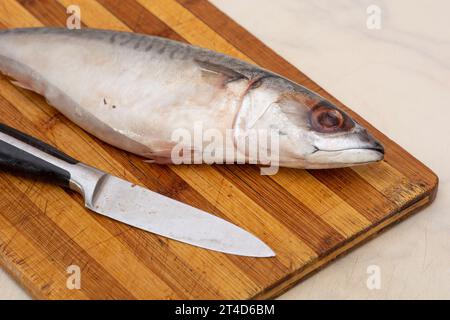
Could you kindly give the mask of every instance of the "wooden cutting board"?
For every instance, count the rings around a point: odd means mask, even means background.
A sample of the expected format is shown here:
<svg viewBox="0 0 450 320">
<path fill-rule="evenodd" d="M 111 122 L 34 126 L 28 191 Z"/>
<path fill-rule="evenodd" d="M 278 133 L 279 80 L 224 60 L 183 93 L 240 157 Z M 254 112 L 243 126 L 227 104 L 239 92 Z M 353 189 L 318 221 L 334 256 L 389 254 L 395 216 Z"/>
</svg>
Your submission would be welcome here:
<svg viewBox="0 0 450 320">
<path fill-rule="evenodd" d="M 200 249 L 137 230 L 87 211 L 83 206 L 81 197 L 70 191 L 0 173 L 0 264 L 37 299 L 107 299 L 111 298 L 142 299 L 198 299 L 271 298 L 280 294 L 306 276 L 392 224 L 429 204 L 436 194 L 438 179 L 429 169 L 326 92 L 311 80 L 210 4 L 203 0 L 96 0 L 61 0 L 57 1 L 3 0 L 0 4 L 0 28 L 36 26 L 66 26 L 66 6 L 77 4 L 81 10 L 82 26 L 132 31 L 162 36 L 203 46 L 255 63 L 285 76 L 321 94 L 346 110 L 372 132 L 386 146 L 386 159 L 381 163 L 354 168 L 314 171 L 283 169 L 275 176 L 261 176 L 257 167 L 241 165 L 217 166 L 161 166 L 144 163 L 143 159 L 112 147 L 87 134 L 47 104 L 40 96 L 13 86 L 5 77 L 0 77 L 0 121 L 40 138 L 82 161 L 173 198 L 213 213 L 247 229 L 262 239 L 276 251 L 278 257 L 269 259 L 244 258 Z M 68 290 L 69 267 L 75 265 L 81 269 L 81 289 Z"/>
</svg>

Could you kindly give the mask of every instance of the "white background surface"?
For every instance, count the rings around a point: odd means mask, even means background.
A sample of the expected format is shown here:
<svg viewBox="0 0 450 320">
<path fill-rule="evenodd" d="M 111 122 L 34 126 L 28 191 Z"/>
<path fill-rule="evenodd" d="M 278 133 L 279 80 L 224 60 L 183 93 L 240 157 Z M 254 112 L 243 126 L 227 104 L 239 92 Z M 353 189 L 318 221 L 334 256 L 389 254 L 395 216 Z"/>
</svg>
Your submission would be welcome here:
<svg viewBox="0 0 450 320">
<path fill-rule="evenodd" d="M 349 107 L 357 112 L 435 171 L 441 179 L 438 196 L 434 204 L 334 263 L 289 291 L 281 298 L 292 299 L 333 298 L 351 299 L 356 298 L 413 298 L 450 298 L 450 147 L 450 18 L 450 1 L 444 0 L 427 1 L 423 0 L 356 1 L 348 0 L 212 0 L 212 2 Z M 0 299 L 20 299 L 29 297 L 13 280 L 0 271 Z M 365 24 L 368 17 L 366 10 L 369 5 L 378 5 L 381 10 L 381 30 L 369 30 Z M 381 273 L 381 290 L 369 290 L 366 285 L 369 265 L 378 265 Z"/>
</svg>

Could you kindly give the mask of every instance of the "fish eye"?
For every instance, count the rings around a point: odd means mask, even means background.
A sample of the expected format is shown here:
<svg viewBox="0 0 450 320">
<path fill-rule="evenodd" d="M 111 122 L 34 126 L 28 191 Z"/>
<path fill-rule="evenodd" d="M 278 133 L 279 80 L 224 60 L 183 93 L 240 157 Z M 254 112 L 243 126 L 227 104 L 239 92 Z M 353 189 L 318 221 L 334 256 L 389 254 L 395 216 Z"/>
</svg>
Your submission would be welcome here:
<svg viewBox="0 0 450 320">
<path fill-rule="evenodd" d="M 311 125 L 314 130 L 318 132 L 327 133 L 333 133 L 351 129 L 354 125 L 353 121 L 347 116 L 342 112 L 336 108 L 328 104 L 320 103 L 314 107 L 310 112 L 310 119 Z"/>
</svg>

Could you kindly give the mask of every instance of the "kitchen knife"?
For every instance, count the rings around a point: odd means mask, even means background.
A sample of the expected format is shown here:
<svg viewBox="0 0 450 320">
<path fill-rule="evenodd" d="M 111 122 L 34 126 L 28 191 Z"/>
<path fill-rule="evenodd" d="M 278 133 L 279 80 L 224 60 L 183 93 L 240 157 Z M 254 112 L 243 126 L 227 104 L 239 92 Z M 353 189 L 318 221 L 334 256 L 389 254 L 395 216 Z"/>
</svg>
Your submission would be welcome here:
<svg viewBox="0 0 450 320">
<path fill-rule="evenodd" d="M 0 123 L 0 168 L 7 171 L 25 174 L 77 191 L 84 196 L 85 206 L 95 212 L 140 229 L 199 247 L 235 255 L 258 257 L 271 257 L 276 255 L 265 243 L 246 231 L 220 218 L 195 208 L 146 189 L 79 162 L 51 146 L 39 140 L 10 127 Z"/>
</svg>

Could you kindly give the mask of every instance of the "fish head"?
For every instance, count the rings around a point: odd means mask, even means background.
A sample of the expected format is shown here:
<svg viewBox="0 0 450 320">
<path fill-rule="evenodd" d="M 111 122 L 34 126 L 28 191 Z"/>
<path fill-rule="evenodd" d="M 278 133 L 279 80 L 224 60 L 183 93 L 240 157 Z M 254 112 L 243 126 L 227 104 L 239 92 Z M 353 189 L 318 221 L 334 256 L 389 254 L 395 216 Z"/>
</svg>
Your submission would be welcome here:
<svg viewBox="0 0 450 320">
<path fill-rule="evenodd" d="M 269 77 L 261 79 L 257 86 L 249 91 L 245 101 L 249 106 L 254 119 L 248 122 L 252 128 L 269 130 L 273 130 L 278 133 L 278 161 L 281 166 L 315 169 L 324 168 L 334 168 L 365 164 L 382 160 L 384 156 L 384 147 L 369 132 L 343 111 L 322 97 L 309 90 L 286 79 L 279 77 Z"/>
</svg>

